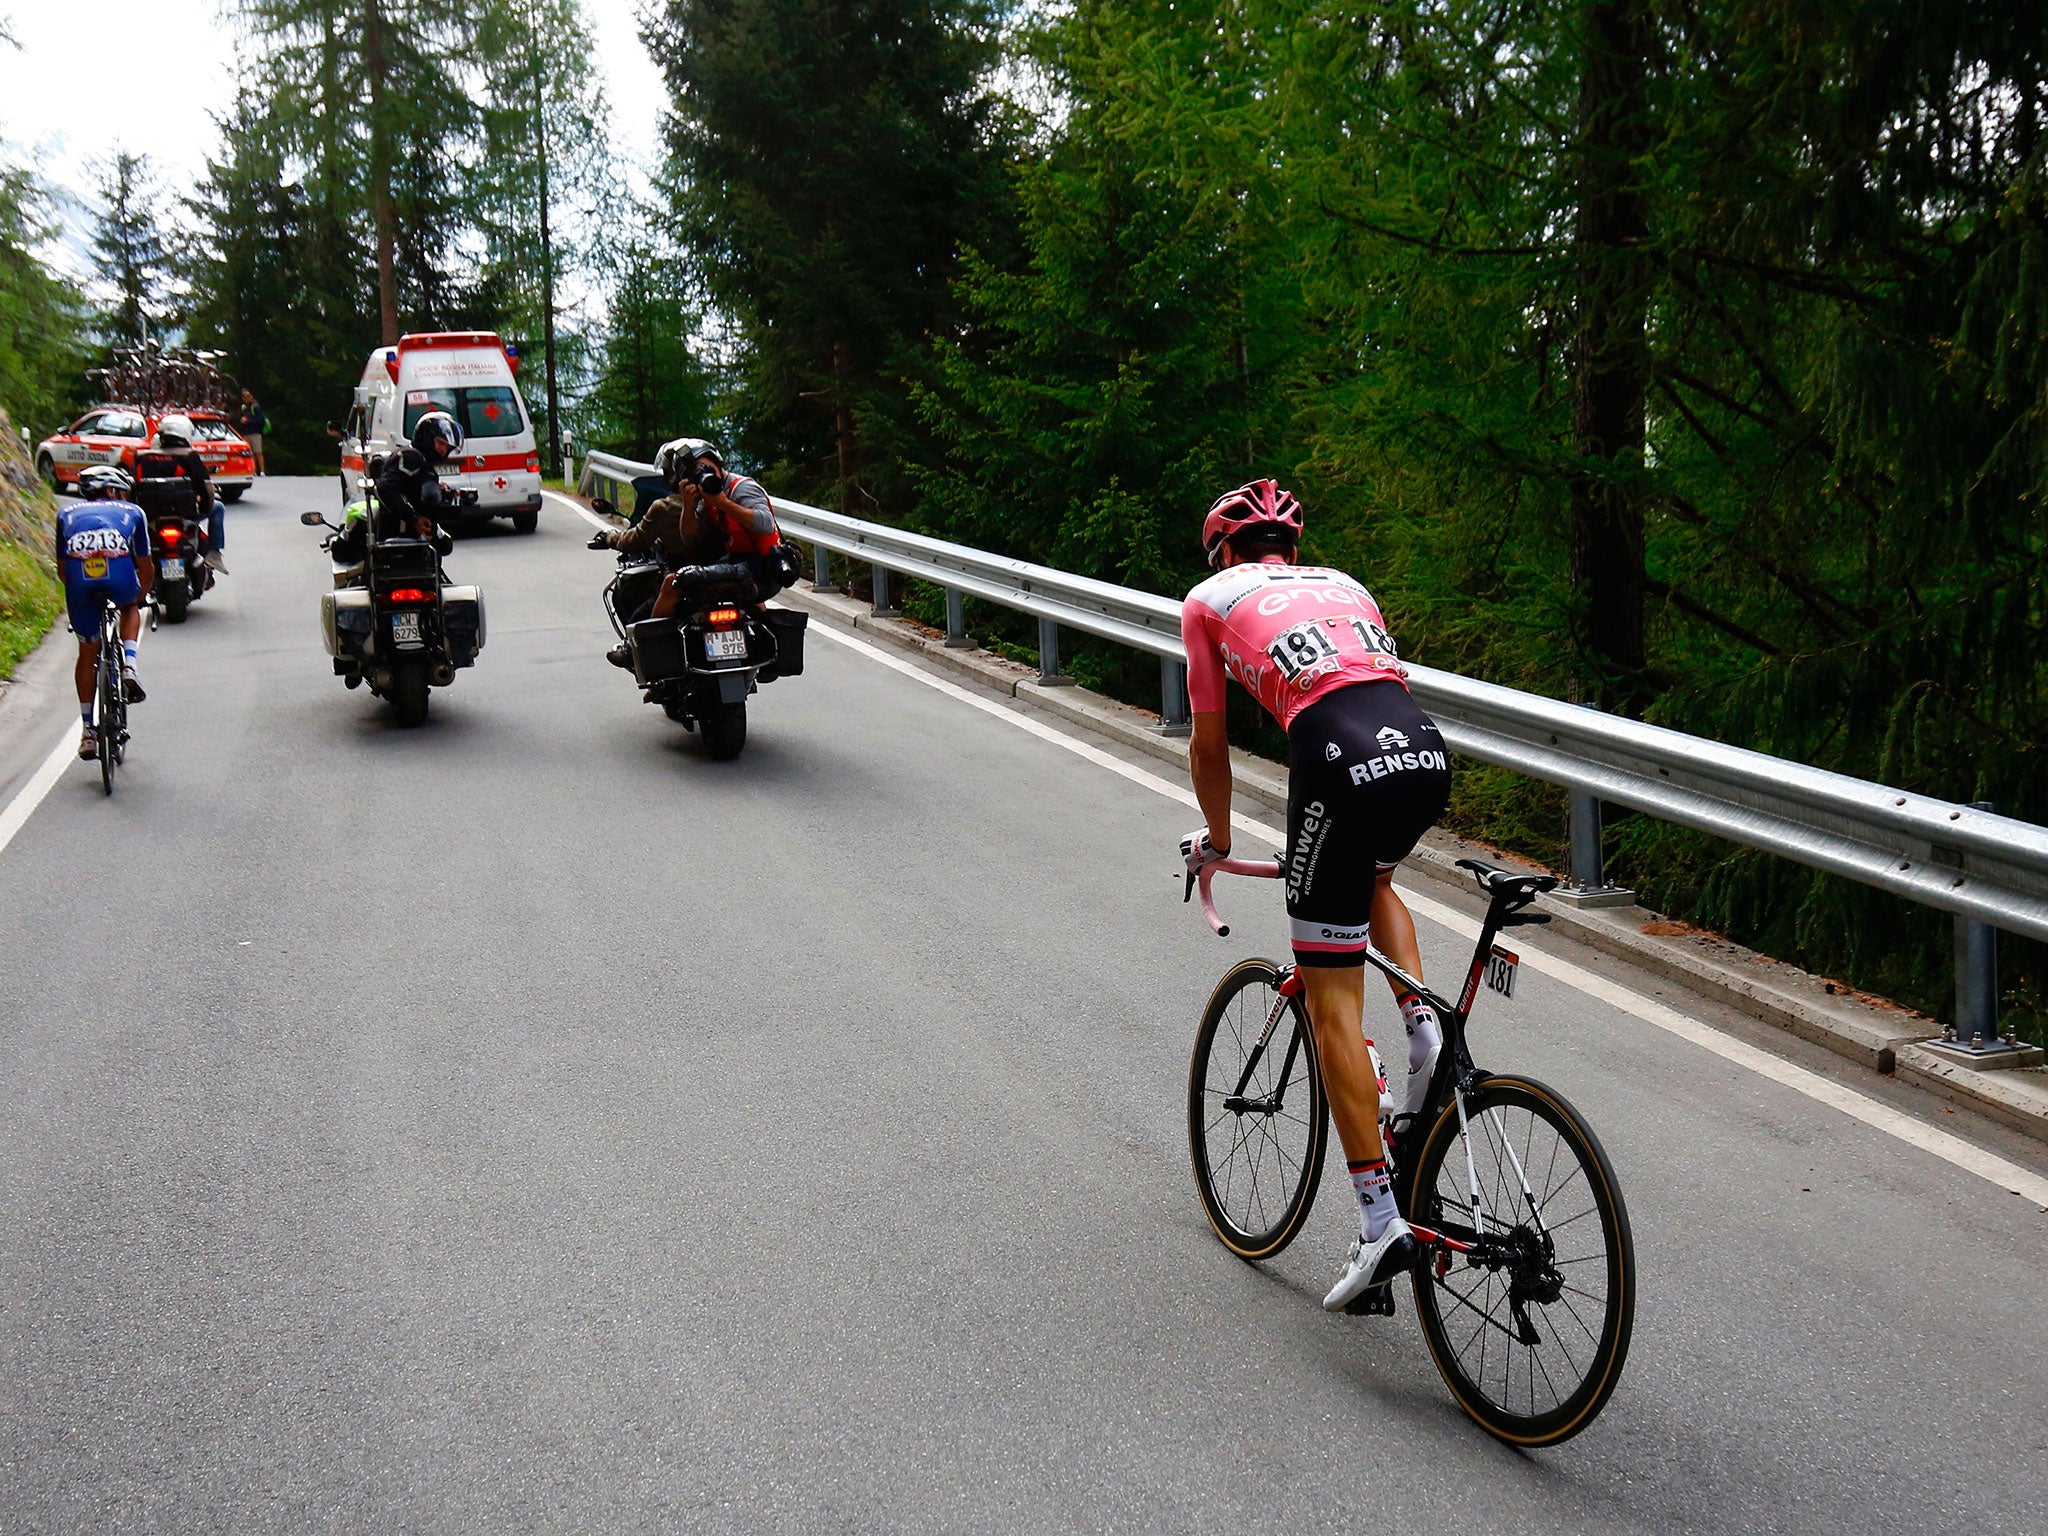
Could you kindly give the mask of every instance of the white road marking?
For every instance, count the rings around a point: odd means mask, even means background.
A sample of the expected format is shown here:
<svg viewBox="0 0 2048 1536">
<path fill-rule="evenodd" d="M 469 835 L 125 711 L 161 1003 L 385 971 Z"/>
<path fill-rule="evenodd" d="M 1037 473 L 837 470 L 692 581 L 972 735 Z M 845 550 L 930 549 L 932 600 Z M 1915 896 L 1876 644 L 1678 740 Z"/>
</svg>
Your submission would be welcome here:
<svg viewBox="0 0 2048 1536">
<path fill-rule="evenodd" d="M 75 733 L 67 731 L 36 771 L 23 785 L 0 813 L 0 852 L 4 852 L 16 834 L 59 780 L 70 763 L 76 760 L 78 741 Z"/>
<path fill-rule="evenodd" d="M 1818 1074 L 1688 1017 L 1669 1006 L 1563 960 L 1526 948 L 1521 948 L 1522 963 L 1612 1007 L 1857 1120 L 2041 1206 L 2048 1206 L 2048 1178 Z M 810 630 L 877 662 L 1185 806 L 1198 809 L 1192 790 L 1135 766 L 977 692 L 935 676 L 912 663 L 845 633 L 829 622 Z M 1473 941 L 1479 936 L 1479 922 L 1454 909 L 1404 888 L 1403 899 L 1418 914 Z M 1233 810 L 1231 821 L 1236 829 L 1284 842 L 1284 830 Z"/>
</svg>

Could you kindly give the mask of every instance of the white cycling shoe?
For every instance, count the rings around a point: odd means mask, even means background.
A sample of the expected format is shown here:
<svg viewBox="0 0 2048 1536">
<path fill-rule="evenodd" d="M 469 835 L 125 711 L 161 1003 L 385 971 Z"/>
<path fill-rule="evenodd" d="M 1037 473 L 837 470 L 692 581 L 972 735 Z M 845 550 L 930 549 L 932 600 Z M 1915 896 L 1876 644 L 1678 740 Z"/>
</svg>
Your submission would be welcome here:
<svg viewBox="0 0 2048 1536">
<path fill-rule="evenodd" d="M 1396 1214 L 1376 1241 L 1368 1243 L 1362 1235 L 1355 1239 L 1348 1255 L 1346 1267 L 1321 1304 L 1326 1311 L 1342 1311 L 1362 1294 L 1377 1285 L 1384 1285 L 1411 1268 L 1415 1258 L 1416 1248 L 1411 1229 L 1405 1219 Z"/>
</svg>

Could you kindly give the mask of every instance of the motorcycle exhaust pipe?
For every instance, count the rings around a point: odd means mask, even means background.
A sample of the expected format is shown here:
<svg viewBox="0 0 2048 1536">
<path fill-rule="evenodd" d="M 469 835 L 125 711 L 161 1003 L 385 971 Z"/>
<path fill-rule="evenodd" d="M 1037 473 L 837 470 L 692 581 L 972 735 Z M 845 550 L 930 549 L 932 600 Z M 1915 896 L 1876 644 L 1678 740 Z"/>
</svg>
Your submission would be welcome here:
<svg viewBox="0 0 2048 1536">
<path fill-rule="evenodd" d="M 450 686 L 454 680 L 456 670 L 451 663 L 442 662 L 435 665 L 430 672 L 430 681 L 433 686 L 440 687 Z"/>
</svg>

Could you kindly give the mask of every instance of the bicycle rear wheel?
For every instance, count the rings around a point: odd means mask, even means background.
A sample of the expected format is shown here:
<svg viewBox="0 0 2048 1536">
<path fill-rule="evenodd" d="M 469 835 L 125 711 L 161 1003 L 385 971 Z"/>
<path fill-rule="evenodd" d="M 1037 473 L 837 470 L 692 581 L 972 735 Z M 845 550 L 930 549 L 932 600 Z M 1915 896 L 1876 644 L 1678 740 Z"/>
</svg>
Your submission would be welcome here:
<svg viewBox="0 0 2048 1536">
<path fill-rule="evenodd" d="M 1247 1260 L 1265 1259 L 1281 1251 L 1299 1232 L 1313 1203 L 1326 1149 L 1329 1121 L 1314 1038 L 1300 1000 L 1279 995 L 1280 972 L 1270 961 L 1243 960 L 1222 978 L 1203 1013 L 1191 1058 L 1188 1097 L 1189 1141 L 1195 1180 L 1213 1229 L 1229 1249 Z"/>
<path fill-rule="evenodd" d="M 1471 1161 L 1468 1167 L 1456 1104 L 1447 1107 L 1426 1141 L 1418 1162 L 1411 1220 L 1476 1247 L 1468 1254 L 1439 1249 L 1412 1276 L 1418 1312 L 1430 1353 L 1460 1406 L 1490 1433 L 1512 1444 L 1531 1447 L 1557 1444 L 1582 1430 L 1601 1410 L 1618 1380 L 1631 1337 L 1635 1289 L 1632 1239 L 1626 1210 L 1607 1157 L 1585 1121 L 1556 1093 L 1527 1078 L 1486 1077 L 1465 1099 Z"/>
<path fill-rule="evenodd" d="M 119 736 L 122 729 L 119 668 L 113 658 L 118 655 L 118 631 L 102 637 L 97 675 L 97 705 L 98 756 L 104 794 L 110 796 L 113 790 Z"/>
</svg>

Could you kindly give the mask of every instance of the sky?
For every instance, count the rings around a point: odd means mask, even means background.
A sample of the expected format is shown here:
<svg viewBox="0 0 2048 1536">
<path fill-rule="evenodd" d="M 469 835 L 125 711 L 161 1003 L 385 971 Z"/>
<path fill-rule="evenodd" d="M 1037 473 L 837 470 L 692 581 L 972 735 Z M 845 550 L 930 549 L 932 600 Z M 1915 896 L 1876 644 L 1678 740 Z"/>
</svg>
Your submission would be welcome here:
<svg viewBox="0 0 2048 1536">
<path fill-rule="evenodd" d="M 0 0 L 0 14 L 22 48 L 0 46 L 0 141 L 58 189 L 84 193 L 94 184 L 90 164 L 121 148 L 148 155 L 164 185 L 176 191 L 200 180 L 213 139 L 212 116 L 225 113 L 234 92 L 237 54 L 242 45 L 219 0 L 95 0 L 86 14 L 50 0 Z M 647 167 L 655 161 L 659 114 L 666 103 L 659 72 L 637 36 L 636 0 L 582 0 L 594 29 L 600 76 L 609 103 L 613 144 L 626 165 Z M 52 259 L 69 265 L 77 259 L 78 232 L 71 230 L 70 252 L 52 252 Z"/>
</svg>

